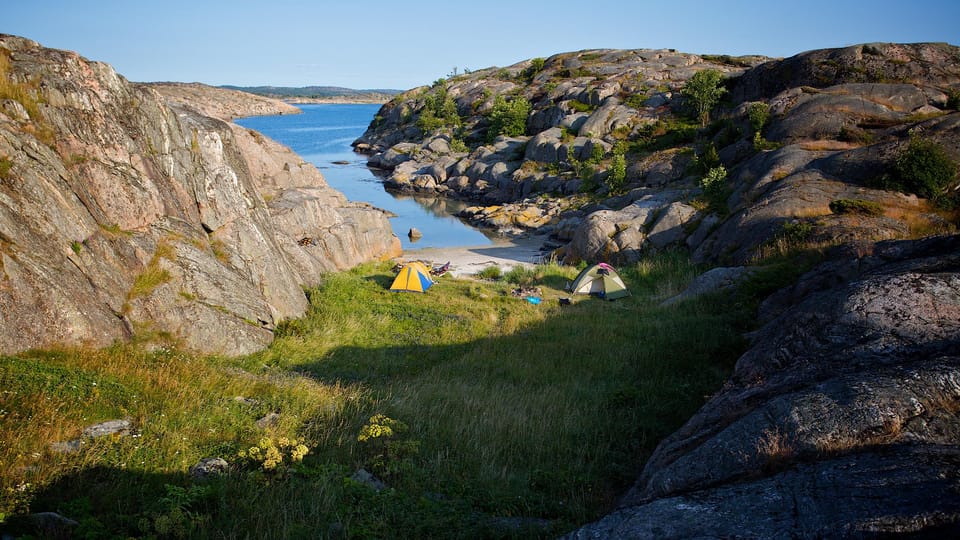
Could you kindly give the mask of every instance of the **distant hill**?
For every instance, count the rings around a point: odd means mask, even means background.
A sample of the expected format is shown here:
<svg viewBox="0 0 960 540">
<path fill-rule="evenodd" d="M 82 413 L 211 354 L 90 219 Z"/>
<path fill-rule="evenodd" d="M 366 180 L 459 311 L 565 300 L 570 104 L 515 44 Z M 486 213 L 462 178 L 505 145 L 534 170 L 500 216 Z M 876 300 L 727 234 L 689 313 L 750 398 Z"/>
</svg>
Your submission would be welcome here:
<svg viewBox="0 0 960 540">
<path fill-rule="evenodd" d="M 269 86 L 244 87 L 240 86 L 225 85 L 221 88 L 236 90 L 269 97 L 293 101 L 313 100 L 330 101 L 383 102 L 389 101 L 403 90 L 387 89 L 354 89 L 332 86 L 283 87 Z"/>
</svg>

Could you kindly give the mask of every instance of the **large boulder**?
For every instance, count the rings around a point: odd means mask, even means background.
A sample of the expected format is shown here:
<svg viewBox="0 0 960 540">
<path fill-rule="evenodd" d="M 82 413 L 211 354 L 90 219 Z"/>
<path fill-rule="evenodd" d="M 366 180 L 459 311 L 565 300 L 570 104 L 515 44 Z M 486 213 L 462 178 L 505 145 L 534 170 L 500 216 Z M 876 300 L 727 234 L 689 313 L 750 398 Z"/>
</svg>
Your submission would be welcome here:
<svg viewBox="0 0 960 540">
<path fill-rule="evenodd" d="M 783 308 L 764 310 L 774 318 L 753 335 L 753 346 L 740 359 L 730 380 L 686 425 L 660 443 L 618 511 L 569 535 L 574 538 L 679 538 L 738 535 L 754 537 L 856 537 L 911 533 L 950 537 L 960 532 L 960 417 L 956 414 L 960 395 L 960 235 L 916 241 L 882 242 L 858 259 L 841 258 L 825 263 L 776 298 Z"/>
<path fill-rule="evenodd" d="M 633 200 L 620 210 L 602 209 L 590 213 L 580 220 L 564 252 L 565 259 L 570 262 L 582 261 L 605 261 L 632 262 L 637 260 L 647 248 L 660 249 L 681 243 L 687 236 L 686 224 L 696 217 L 696 210 L 678 200 L 687 196 L 685 191 L 663 191 L 652 193 L 638 190 L 631 196 Z"/>
<path fill-rule="evenodd" d="M 555 163 L 560 161 L 560 151 L 564 146 L 561 140 L 563 136 L 563 131 L 559 128 L 551 128 L 540 132 L 531 139 L 526 148 L 525 159 L 542 163 Z"/>
<path fill-rule="evenodd" d="M 766 131 L 768 139 L 780 141 L 810 139 L 847 139 L 864 138 L 862 126 L 887 126 L 902 123 L 911 115 L 927 105 L 927 97 L 919 87 L 907 84 L 843 84 L 816 91 L 796 93 L 790 92 L 791 98 L 782 97 L 773 99 L 778 105 L 771 110 L 772 115 L 784 118 L 777 121 Z"/>
<path fill-rule="evenodd" d="M 638 110 L 620 104 L 616 98 L 610 98 L 605 101 L 603 105 L 596 109 L 580 127 L 578 133 L 582 136 L 590 138 L 603 138 L 621 126 L 630 128 L 633 122 L 638 116 Z"/>
</svg>

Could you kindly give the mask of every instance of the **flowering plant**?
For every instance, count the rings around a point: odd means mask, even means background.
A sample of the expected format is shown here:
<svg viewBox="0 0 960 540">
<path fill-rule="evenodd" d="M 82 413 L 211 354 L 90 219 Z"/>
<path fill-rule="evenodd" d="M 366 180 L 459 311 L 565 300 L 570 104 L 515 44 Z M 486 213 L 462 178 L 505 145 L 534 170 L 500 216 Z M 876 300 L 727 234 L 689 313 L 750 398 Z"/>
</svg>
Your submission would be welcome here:
<svg viewBox="0 0 960 540">
<path fill-rule="evenodd" d="M 295 439 L 289 439 L 285 437 L 280 437 L 275 441 L 271 438 L 265 437 L 260 439 L 257 445 L 253 446 L 248 449 L 239 451 L 237 457 L 265 471 L 275 471 L 281 469 L 284 462 L 299 463 L 309 452 L 309 448 Z"/>
</svg>

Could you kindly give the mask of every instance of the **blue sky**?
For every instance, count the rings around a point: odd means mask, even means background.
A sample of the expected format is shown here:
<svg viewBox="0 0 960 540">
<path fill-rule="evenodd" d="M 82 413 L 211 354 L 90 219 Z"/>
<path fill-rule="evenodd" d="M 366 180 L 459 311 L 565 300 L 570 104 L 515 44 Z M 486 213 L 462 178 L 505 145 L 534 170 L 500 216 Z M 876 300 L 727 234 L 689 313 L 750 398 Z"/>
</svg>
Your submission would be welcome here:
<svg viewBox="0 0 960 540">
<path fill-rule="evenodd" d="M 591 48 L 673 48 L 683 52 L 710 54 L 789 56 L 808 50 L 877 41 L 898 42 L 943 41 L 960 46 L 960 3 L 956 0 L 871 1 L 813 0 L 794 2 L 732 0 L 728 1 L 564 0 L 551 1 L 495 0 L 468 2 L 425 0 L 329 2 L 325 1 L 173 0 L 0 0 L 0 32 L 25 36 L 49 47 L 73 50 L 90 59 L 108 62 L 129 80 L 200 82 L 212 84 L 299 86 L 332 85 L 356 88 L 408 88 L 429 83 L 457 69 L 505 66 L 529 58 Z"/>
</svg>

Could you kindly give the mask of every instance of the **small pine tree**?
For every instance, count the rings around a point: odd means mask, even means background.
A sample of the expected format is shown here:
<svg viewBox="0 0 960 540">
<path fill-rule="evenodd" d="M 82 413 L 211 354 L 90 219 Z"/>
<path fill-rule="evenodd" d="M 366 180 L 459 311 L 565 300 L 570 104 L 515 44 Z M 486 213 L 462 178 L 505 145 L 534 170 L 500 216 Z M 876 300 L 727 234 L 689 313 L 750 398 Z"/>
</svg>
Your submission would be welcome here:
<svg viewBox="0 0 960 540">
<path fill-rule="evenodd" d="M 623 153 L 615 151 L 609 171 L 608 182 L 611 192 L 618 192 L 622 190 L 625 184 L 626 174 L 626 161 Z"/>
</svg>

